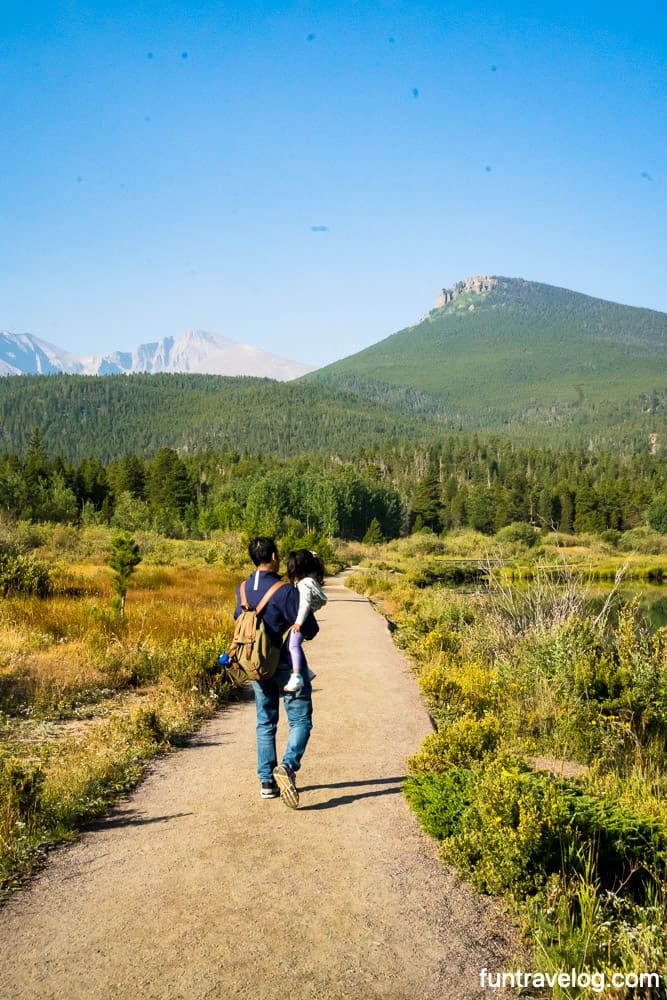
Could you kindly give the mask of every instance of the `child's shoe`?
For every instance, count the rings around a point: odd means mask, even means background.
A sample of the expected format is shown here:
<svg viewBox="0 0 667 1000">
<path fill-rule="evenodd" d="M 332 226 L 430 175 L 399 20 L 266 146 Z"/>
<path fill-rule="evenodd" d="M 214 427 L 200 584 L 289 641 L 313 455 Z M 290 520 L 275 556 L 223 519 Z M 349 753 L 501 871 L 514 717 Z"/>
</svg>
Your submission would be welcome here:
<svg viewBox="0 0 667 1000">
<path fill-rule="evenodd" d="M 317 676 L 316 673 L 309 668 L 307 668 L 306 671 L 308 678 L 311 681 Z"/>
<path fill-rule="evenodd" d="M 292 694 L 296 694 L 303 688 L 304 684 L 303 678 L 302 678 L 300 673 L 295 673 L 293 672 L 288 682 L 284 687 L 284 692 Z"/>
</svg>

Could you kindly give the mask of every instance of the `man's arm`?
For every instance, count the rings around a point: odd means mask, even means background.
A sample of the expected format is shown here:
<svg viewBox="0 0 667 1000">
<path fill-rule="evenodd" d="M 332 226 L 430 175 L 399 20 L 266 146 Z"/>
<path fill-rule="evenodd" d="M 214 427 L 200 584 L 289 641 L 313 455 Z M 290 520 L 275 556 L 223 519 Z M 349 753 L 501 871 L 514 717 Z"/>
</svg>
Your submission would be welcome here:
<svg viewBox="0 0 667 1000">
<path fill-rule="evenodd" d="M 242 608 L 241 607 L 241 598 L 240 593 L 241 585 L 236 586 L 236 604 L 233 616 L 235 620 L 240 616 Z"/>
</svg>

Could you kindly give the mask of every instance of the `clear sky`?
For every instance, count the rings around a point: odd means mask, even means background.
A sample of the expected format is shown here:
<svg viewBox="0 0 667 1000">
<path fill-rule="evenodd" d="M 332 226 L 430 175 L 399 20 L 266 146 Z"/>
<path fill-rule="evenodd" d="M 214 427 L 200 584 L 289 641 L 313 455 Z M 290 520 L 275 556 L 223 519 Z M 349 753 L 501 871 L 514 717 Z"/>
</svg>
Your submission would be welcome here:
<svg viewBox="0 0 667 1000">
<path fill-rule="evenodd" d="M 490 273 L 541 281 L 624 303 L 667 311 L 667 5 L 661 0 L 620 5 L 576 0 L 513 2 L 370 0 L 263 2 L 259 0 L 2 0 L 0 15 L 0 329 L 34 335 L 78 354 L 106 353 L 198 328 L 315 365 L 346 356 L 416 321 L 434 305 L 438 290 L 470 275 Z"/>
</svg>

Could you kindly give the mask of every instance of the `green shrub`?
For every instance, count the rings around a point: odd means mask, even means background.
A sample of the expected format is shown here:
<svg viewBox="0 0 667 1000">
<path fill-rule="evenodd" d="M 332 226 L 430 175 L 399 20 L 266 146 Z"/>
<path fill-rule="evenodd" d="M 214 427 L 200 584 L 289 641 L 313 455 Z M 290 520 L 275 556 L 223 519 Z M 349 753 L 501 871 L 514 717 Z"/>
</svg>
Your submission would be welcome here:
<svg viewBox="0 0 667 1000">
<path fill-rule="evenodd" d="M 643 554 L 652 554 L 659 555 L 664 553 L 665 543 L 663 535 L 649 527 L 638 527 L 629 530 L 623 533 L 618 543 L 618 547 L 621 551 L 636 552 Z"/>
<path fill-rule="evenodd" d="M 647 511 L 647 518 L 649 526 L 654 530 L 662 534 L 667 534 L 667 498 L 661 497 L 654 500 L 650 505 Z"/>
<path fill-rule="evenodd" d="M 424 830 L 436 839 L 441 840 L 452 835 L 458 830 L 461 819 L 469 802 L 469 792 L 472 781 L 471 772 L 458 768 L 453 768 L 445 773 L 421 773 L 407 778 L 404 789 L 407 800 L 415 811 Z"/>
<path fill-rule="evenodd" d="M 442 773 L 454 767 L 469 768 L 496 750 L 501 738 L 500 722 L 493 716 L 478 718 L 472 713 L 467 713 L 455 719 L 447 726 L 426 737 L 419 752 L 408 759 L 408 767 L 415 773 L 428 771 L 438 773 Z"/>
<path fill-rule="evenodd" d="M 495 537 L 498 542 L 519 542 L 530 548 L 534 546 L 539 537 L 533 526 L 525 522 L 514 522 L 502 528 L 497 532 Z"/>
<path fill-rule="evenodd" d="M 667 825 L 661 820 L 646 817 L 616 801 L 595 796 L 571 780 L 557 779 L 545 772 L 535 772 L 520 763 L 499 758 L 469 771 L 466 786 L 467 806 L 451 833 L 439 837 L 443 842 L 443 858 L 456 866 L 476 888 L 495 894 L 509 893 L 521 899 L 541 890 L 549 877 L 564 870 L 597 880 L 602 888 L 613 892 L 622 886 L 625 895 L 641 903 L 667 869 Z M 435 793 L 423 802 L 413 796 L 415 808 L 427 809 L 432 827 L 439 813 Z"/>
<path fill-rule="evenodd" d="M 228 640 L 220 634 L 208 639 L 182 639 L 174 641 L 171 645 L 162 667 L 162 676 L 169 678 L 180 692 L 196 691 L 206 693 L 217 688 L 220 681 L 218 657 L 225 648 Z"/>
<path fill-rule="evenodd" d="M 26 824 L 30 823 L 39 809 L 42 788 L 44 780 L 44 774 L 41 768 L 27 765 L 13 757 L 0 757 L 0 827 L 9 822 Z"/>
<path fill-rule="evenodd" d="M 0 898 L 4 893 L 5 886 L 16 884 L 17 874 L 28 870 L 35 855 L 35 838 L 39 833 L 39 825 L 44 779 L 44 773 L 41 768 L 29 765 L 13 757 L 0 756 Z"/>
<path fill-rule="evenodd" d="M 483 579 L 483 570 L 477 566 L 466 566 L 439 562 L 422 566 L 408 573 L 407 578 L 410 583 L 421 589 L 427 588 L 439 583 L 451 586 L 459 586 L 478 583 Z"/>
<path fill-rule="evenodd" d="M 48 569 L 42 564 L 29 555 L 7 553 L 0 553 L 0 596 L 4 597 L 13 596 L 36 596 L 42 598 L 48 596 L 52 589 Z"/>
<path fill-rule="evenodd" d="M 468 788 L 470 804 L 461 818 L 459 828 L 443 841 L 443 859 L 454 865 L 477 889 L 494 894 L 510 893 L 517 896 L 530 895 L 540 888 L 549 873 L 559 869 L 561 857 L 559 837 L 550 822 L 554 806 L 553 797 L 554 782 L 544 775 L 535 773 L 514 764 L 496 760 L 482 771 L 476 770 Z"/>
<path fill-rule="evenodd" d="M 334 559 L 334 551 L 330 539 L 322 533 L 314 531 L 303 533 L 289 532 L 279 540 L 279 549 L 280 555 L 284 559 L 290 551 L 303 548 L 316 552 L 326 565 Z"/>
</svg>

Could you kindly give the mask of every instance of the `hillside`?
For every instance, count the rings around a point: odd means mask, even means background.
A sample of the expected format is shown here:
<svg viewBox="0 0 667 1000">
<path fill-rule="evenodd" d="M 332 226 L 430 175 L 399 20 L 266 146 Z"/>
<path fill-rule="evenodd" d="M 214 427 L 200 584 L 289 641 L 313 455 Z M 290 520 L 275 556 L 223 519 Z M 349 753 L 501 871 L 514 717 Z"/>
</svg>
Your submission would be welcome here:
<svg viewBox="0 0 667 1000">
<path fill-rule="evenodd" d="M 545 437 L 555 443 L 566 440 L 612 447 L 621 439 L 637 447 L 664 447 L 667 386 L 667 314 L 620 305 L 556 287 L 518 279 L 489 277 L 468 279 L 442 291 L 436 307 L 418 323 L 354 355 L 305 376 L 309 384 L 337 385 L 382 400 L 390 387 L 420 389 L 445 411 L 441 417 L 448 426 L 505 432 L 522 439 Z"/>
<path fill-rule="evenodd" d="M 339 387 L 280 382 L 267 379 L 184 374 L 140 374 L 97 377 L 73 375 L 27 376 L 0 379 L 0 452 L 25 453 L 34 427 L 39 428 L 47 453 L 78 461 L 92 454 L 104 462 L 130 454 L 149 456 L 168 446 L 184 454 L 209 449 L 248 451 L 286 457 L 325 449 L 346 455 L 361 447 L 372 447 L 393 438 L 417 440 L 430 437 L 424 423 L 427 405 L 413 390 L 397 390 L 382 402 L 367 400 Z"/>
<path fill-rule="evenodd" d="M 501 435 L 518 444 L 580 447 L 626 455 L 633 452 L 667 453 L 667 314 L 619 305 L 547 285 L 509 278 L 474 278 L 442 291 L 435 309 L 414 326 L 393 335 L 363 351 L 295 381 L 193 374 L 73 375 L 26 376 L 0 379 L 0 452 L 25 453 L 33 427 L 39 427 L 47 451 L 76 461 L 93 454 L 103 461 L 129 454 L 150 456 L 166 446 L 185 454 L 206 449 L 230 449 L 286 457 L 312 452 L 347 455 L 396 440 L 432 442 L 459 430 Z"/>
</svg>

